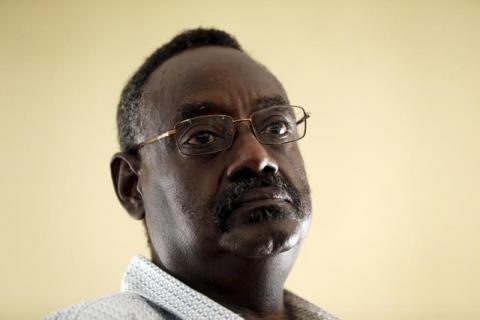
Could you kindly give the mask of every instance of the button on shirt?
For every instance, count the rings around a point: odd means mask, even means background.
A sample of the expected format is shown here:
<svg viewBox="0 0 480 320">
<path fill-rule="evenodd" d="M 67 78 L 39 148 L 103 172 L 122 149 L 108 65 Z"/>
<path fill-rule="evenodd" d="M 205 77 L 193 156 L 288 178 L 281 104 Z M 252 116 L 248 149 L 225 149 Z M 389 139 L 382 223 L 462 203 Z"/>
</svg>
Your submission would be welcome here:
<svg viewBox="0 0 480 320">
<path fill-rule="evenodd" d="M 136 256 L 129 265 L 123 277 L 121 293 L 71 306 L 56 312 L 46 318 L 46 320 L 123 320 L 151 320 L 168 319 L 175 320 L 179 319 L 192 320 L 235 320 L 243 318 L 199 292 L 193 289 L 161 269 L 143 256 Z M 323 310 L 290 292 L 285 289 L 284 294 L 285 307 L 291 310 L 294 319 L 310 319 L 333 320 L 337 319 Z"/>
</svg>

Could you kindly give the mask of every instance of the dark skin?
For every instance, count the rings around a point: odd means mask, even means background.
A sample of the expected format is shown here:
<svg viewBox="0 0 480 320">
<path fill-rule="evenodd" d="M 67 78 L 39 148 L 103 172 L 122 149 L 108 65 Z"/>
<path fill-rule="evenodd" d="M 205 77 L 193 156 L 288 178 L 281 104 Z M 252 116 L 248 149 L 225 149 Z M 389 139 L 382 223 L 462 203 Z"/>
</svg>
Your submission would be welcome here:
<svg viewBox="0 0 480 320">
<path fill-rule="evenodd" d="M 172 137 L 147 145 L 134 154 L 118 153 L 112 159 L 111 168 L 114 185 L 119 200 L 132 217 L 145 220 L 152 245 L 152 262 L 190 286 L 247 319 L 288 319 L 290 311 L 284 306 L 283 295 L 284 283 L 293 265 L 311 220 L 309 194 L 302 158 L 296 143 L 273 146 L 263 145 L 256 140 L 248 122 L 240 122 L 231 148 L 212 155 L 191 157 L 180 153 Z M 288 102 L 285 91 L 279 81 L 265 68 L 240 51 L 227 48 L 210 46 L 189 50 L 172 57 L 153 72 L 145 86 L 144 99 L 147 118 L 145 139 L 173 128 L 174 124 L 182 119 L 181 107 L 186 103 L 212 102 L 214 107 L 188 111 L 189 116 L 208 114 L 227 114 L 235 119 L 246 118 L 257 109 L 269 107 L 260 102 L 269 97 L 279 97 Z M 264 173 L 280 175 L 291 183 L 302 195 L 305 205 L 305 218 L 268 221 L 247 226 L 234 224 L 227 232 L 222 232 L 214 222 L 213 205 L 218 194 L 243 175 L 260 175 Z M 248 214 L 248 210 L 270 205 L 293 209 L 285 199 L 274 199 L 275 190 L 269 187 L 251 191 L 247 196 L 262 194 L 262 198 L 247 202 L 240 209 L 232 211 L 232 219 Z"/>
</svg>

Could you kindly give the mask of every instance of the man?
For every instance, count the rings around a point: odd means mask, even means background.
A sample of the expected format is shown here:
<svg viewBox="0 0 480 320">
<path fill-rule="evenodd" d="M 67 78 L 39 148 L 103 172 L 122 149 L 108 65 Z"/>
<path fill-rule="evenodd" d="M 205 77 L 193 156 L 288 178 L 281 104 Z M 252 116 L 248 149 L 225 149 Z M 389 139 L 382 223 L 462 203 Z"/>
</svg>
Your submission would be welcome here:
<svg viewBox="0 0 480 320">
<path fill-rule="evenodd" d="M 308 114 L 300 107 L 290 105 L 286 92 L 279 81 L 263 66 L 244 53 L 236 40 L 225 32 L 212 29 L 196 29 L 182 33 L 152 54 L 134 75 L 124 89 L 118 108 L 119 139 L 122 151 L 114 155 L 111 164 L 111 172 L 116 193 L 122 205 L 131 216 L 144 222 L 147 231 L 153 261 L 137 256 L 126 270 L 122 285 L 122 293 L 67 308 L 52 315 L 50 319 L 333 319 L 331 315 L 284 289 L 284 283 L 293 265 L 311 220 L 310 194 L 302 159 L 296 142 L 305 135 Z"/>
</svg>

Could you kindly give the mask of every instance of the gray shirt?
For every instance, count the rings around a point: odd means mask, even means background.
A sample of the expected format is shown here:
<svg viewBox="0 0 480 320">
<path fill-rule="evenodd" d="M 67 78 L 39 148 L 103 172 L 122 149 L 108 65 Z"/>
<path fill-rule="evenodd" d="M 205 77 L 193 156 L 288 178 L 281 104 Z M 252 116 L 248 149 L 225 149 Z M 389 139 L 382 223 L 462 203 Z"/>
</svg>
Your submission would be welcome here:
<svg viewBox="0 0 480 320">
<path fill-rule="evenodd" d="M 199 292 L 193 289 L 161 269 L 144 257 L 136 256 L 129 265 L 123 277 L 121 292 L 110 296 L 77 304 L 58 311 L 46 317 L 46 320 L 114 320 L 157 320 L 162 319 L 215 320 L 228 319 L 235 320 L 243 318 Z M 310 319 L 333 320 L 337 319 L 323 310 L 290 292 L 285 289 L 284 294 L 285 307 L 290 310 L 295 319 Z"/>
</svg>

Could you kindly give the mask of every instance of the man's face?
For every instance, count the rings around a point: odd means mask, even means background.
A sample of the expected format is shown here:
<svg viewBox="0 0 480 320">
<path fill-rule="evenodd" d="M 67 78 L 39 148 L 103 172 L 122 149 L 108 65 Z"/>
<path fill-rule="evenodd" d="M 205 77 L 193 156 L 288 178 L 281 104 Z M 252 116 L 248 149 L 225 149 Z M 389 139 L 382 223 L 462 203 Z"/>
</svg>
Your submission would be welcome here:
<svg viewBox="0 0 480 320">
<path fill-rule="evenodd" d="M 222 269 L 235 268 L 249 261 L 271 258 L 282 264 L 278 267 L 288 272 L 295 259 L 299 244 L 307 231 L 311 215 L 309 190 L 304 170 L 302 158 L 296 143 L 277 145 L 262 145 L 256 140 L 248 121 L 237 123 L 236 132 L 231 148 L 214 154 L 199 156 L 184 156 L 177 147 L 173 136 L 143 147 L 140 152 L 141 159 L 140 184 L 147 227 L 157 262 L 174 273 L 185 274 L 202 274 L 206 277 Z M 275 77 L 242 52 L 222 47 L 205 47 L 186 51 L 168 60 L 151 75 L 145 87 L 144 101 L 146 108 L 147 119 L 145 125 L 148 138 L 173 128 L 174 124 L 182 120 L 200 115 L 219 114 L 229 115 L 235 119 L 249 118 L 252 112 L 289 101 L 285 91 Z"/>
</svg>

